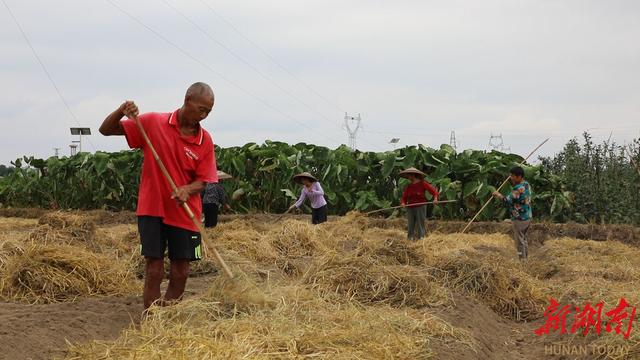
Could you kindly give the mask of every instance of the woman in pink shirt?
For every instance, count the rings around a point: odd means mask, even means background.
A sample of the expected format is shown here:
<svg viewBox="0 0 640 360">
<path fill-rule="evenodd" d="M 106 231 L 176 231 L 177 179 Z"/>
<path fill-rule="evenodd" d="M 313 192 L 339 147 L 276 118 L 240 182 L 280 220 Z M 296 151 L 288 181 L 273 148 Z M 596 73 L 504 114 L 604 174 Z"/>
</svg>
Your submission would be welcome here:
<svg viewBox="0 0 640 360">
<path fill-rule="evenodd" d="M 314 176 L 307 172 L 303 172 L 294 176 L 293 180 L 298 183 L 303 185 L 301 190 L 301 194 L 297 202 L 290 207 L 289 211 L 295 208 L 300 208 L 305 200 L 305 199 L 309 199 L 312 210 L 312 224 L 319 224 L 327 221 L 327 203 L 324 197 L 324 192 L 319 182 Z"/>
</svg>

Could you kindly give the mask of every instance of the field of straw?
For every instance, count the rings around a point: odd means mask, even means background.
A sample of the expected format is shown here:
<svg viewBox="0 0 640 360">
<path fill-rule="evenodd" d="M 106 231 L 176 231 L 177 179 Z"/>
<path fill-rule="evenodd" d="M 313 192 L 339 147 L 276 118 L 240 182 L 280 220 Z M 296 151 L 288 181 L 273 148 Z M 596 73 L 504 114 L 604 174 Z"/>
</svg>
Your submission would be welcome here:
<svg viewBox="0 0 640 360">
<path fill-rule="evenodd" d="M 626 341 L 621 335 L 536 337 L 533 331 L 544 323 L 543 315 L 551 295 L 562 303 L 580 306 L 602 300 L 611 309 L 622 296 L 633 305 L 640 304 L 640 248 L 616 240 L 596 241 L 554 237 L 532 247 L 530 260 L 524 264 L 515 258 L 513 241 L 506 233 L 464 234 L 432 232 L 426 239 L 416 242 L 406 241 L 402 221 L 384 221 L 353 213 L 314 227 L 306 220 L 289 218 L 275 223 L 264 217 L 239 217 L 227 219 L 205 236 L 208 248 L 215 246 L 237 276 L 227 280 L 211 257 L 194 264 L 191 273 L 206 284 L 205 290 L 173 306 L 154 308 L 150 316 L 119 331 L 109 340 L 93 338 L 69 342 L 61 356 L 70 359 L 377 359 L 544 359 L 545 344 L 599 344 L 624 346 L 627 353 L 605 353 L 601 359 L 640 359 L 640 328 Z M 108 299 L 141 295 L 143 263 L 140 259 L 136 226 L 130 223 L 101 222 L 94 217 L 77 213 L 49 212 L 36 219 L 0 218 L 0 310 L 4 303 L 51 306 L 89 298 Z"/>
</svg>

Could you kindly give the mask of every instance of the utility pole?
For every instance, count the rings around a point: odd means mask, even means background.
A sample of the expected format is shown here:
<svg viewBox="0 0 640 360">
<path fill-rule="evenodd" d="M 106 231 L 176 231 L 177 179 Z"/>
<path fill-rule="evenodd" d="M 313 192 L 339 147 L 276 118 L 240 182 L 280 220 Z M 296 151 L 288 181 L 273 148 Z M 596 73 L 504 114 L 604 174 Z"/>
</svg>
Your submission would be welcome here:
<svg viewBox="0 0 640 360">
<path fill-rule="evenodd" d="M 451 131 L 450 140 L 450 145 L 457 153 L 457 149 L 458 145 L 456 139 L 455 131 Z"/>
<path fill-rule="evenodd" d="M 357 133 L 361 127 L 361 116 L 358 112 L 358 116 L 350 116 L 345 112 L 344 122 L 344 126 L 348 133 L 349 142 L 348 146 L 353 150 L 356 150 L 356 141 Z"/>
</svg>

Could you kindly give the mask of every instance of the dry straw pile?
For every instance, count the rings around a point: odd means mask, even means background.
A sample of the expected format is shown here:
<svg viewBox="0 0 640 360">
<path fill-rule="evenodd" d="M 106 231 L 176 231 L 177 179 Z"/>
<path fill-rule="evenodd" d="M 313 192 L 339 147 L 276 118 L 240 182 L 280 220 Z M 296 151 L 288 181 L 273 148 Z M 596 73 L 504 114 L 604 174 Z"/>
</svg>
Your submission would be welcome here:
<svg viewBox="0 0 640 360">
<path fill-rule="evenodd" d="M 513 320 L 533 320 L 541 317 L 548 300 L 549 288 L 541 281 L 525 271 L 526 267 L 515 258 L 512 239 L 508 236 L 501 234 L 484 235 L 470 234 L 444 235 L 434 234 L 422 242 L 425 261 L 434 269 L 433 274 L 446 287 L 474 296 L 498 313 Z"/>
<path fill-rule="evenodd" d="M 23 249 L 8 259 L 0 274 L 0 293 L 5 300 L 18 301 L 33 303 L 45 303 L 75 300 L 78 296 L 106 295 L 113 296 L 137 293 L 138 286 L 122 264 L 117 263 L 81 248 L 66 245 L 42 244 L 31 242 Z"/>
<path fill-rule="evenodd" d="M 37 225 L 27 233 L 10 238 L 3 236 L 0 242 L 0 296 L 3 300 L 33 303 L 46 303 L 66 301 L 72 301 L 81 296 L 115 296 L 139 293 L 140 286 L 130 267 L 130 256 L 119 258 L 116 255 L 119 245 L 108 238 L 97 236 L 95 224 L 84 217 L 62 212 L 51 212 L 40 218 Z"/>
<path fill-rule="evenodd" d="M 253 290 L 253 285 L 244 283 L 247 279 L 239 278 L 233 286 L 223 281 L 212 285 L 217 291 L 201 298 L 187 301 L 173 307 L 158 309 L 144 322 L 139 330 L 127 330 L 114 342 L 94 342 L 89 344 L 71 346 L 68 359 L 114 358 L 156 359 L 160 358 L 235 359 L 380 359 L 385 358 L 408 359 L 437 359 L 435 348 L 473 348 L 473 343 L 466 332 L 455 328 L 435 316 L 416 310 L 401 310 L 384 306 L 363 306 L 356 302 L 341 302 L 321 297 L 305 287 L 272 285 L 265 291 Z M 238 292 L 239 281 L 247 288 Z"/>
<path fill-rule="evenodd" d="M 420 242 L 407 242 L 403 229 L 379 228 L 374 221 L 358 214 L 349 215 L 320 226 L 313 226 L 303 221 L 290 220 L 258 227 L 249 220 L 237 219 L 220 225 L 208 234 L 238 276 L 234 281 L 218 276 L 212 285 L 210 293 L 170 308 L 160 308 L 137 330 L 128 330 L 116 341 L 73 345 L 70 358 L 180 358 L 188 355 L 197 358 L 314 358 L 333 359 L 378 358 L 417 359 L 438 358 L 438 353 L 463 348 L 473 352 L 476 346 L 468 334 L 434 315 L 442 308 L 454 306 L 456 296 L 462 293 L 476 297 L 506 317 L 524 319 L 540 317 L 544 308 L 545 288 L 534 276 L 525 272 L 516 260 L 488 262 L 493 257 L 509 252 L 512 256 L 511 242 L 507 236 L 457 235 L 434 235 Z"/>
<path fill-rule="evenodd" d="M 208 246 L 215 245 L 238 276 L 230 281 L 222 275 L 212 275 L 211 289 L 208 293 L 171 307 L 158 308 L 138 327 L 127 330 L 115 341 L 71 345 L 68 358 L 129 358 L 144 359 L 167 358 L 342 359 L 367 358 L 429 359 L 445 352 L 463 349 L 473 354 L 477 346 L 468 334 L 434 315 L 443 310 L 454 311 L 456 296 L 472 296 L 502 316 L 515 321 L 529 321 L 541 318 L 550 296 L 574 306 L 603 299 L 610 309 L 622 296 L 636 306 L 639 300 L 640 249 L 613 241 L 599 242 L 564 238 L 546 241 L 543 245 L 532 248 L 530 260 L 524 264 L 516 260 L 511 236 L 503 234 L 432 234 L 420 242 L 407 242 L 400 222 L 384 222 L 353 213 L 320 226 L 313 226 L 304 221 L 287 219 L 276 224 L 256 218 L 236 218 L 207 231 Z M 138 251 L 138 237 L 134 224 L 96 227 L 92 219 L 64 213 L 53 213 L 41 219 L 31 234 L 23 233 L 25 240 L 18 242 L 2 237 L 0 241 L 0 295 L 5 299 L 32 302 L 69 301 L 79 296 L 129 294 L 140 290 L 140 284 L 134 278 L 144 269 Z M 609 356 L 610 360 L 640 358 L 640 337 L 636 334 L 627 342 L 619 335 L 570 339 L 574 342 L 629 346 L 630 352 L 626 357 Z M 215 274 L 218 269 L 211 258 L 194 265 L 195 274 Z M 10 230 L 0 228 L 0 236 Z"/>
<path fill-rule="evenodd" d="M 376 358 L 421 359 L 438 358 L 437 353 L 462 348 L 473 352 L 476 346 L 466 331 L 454 327 L 435 315 L 439 308 L 453 306 L 452 293 L 437 282 L 420 258 L 421 246 L 404 240 L 402 230 L 369 228 L 368 219 L 355 213 L 329 224 L 314 226 L 302 221 L 286 220 L 278 224 L 256 227 L 249 221 L 239 219 L 225 223 L 207 233 L 237 275 L 232 281 L 221 275 L 216 277 L 208 294 L 168 308 L 157 308 L 138 330 L 130 329 L 114 342 L 97 342 L 71 346 L 69 358 L 178 358 L 189 357 L 206 359 L 223 358 L 289 359 L 310 358 L 334 359 Z"/>
</svg>

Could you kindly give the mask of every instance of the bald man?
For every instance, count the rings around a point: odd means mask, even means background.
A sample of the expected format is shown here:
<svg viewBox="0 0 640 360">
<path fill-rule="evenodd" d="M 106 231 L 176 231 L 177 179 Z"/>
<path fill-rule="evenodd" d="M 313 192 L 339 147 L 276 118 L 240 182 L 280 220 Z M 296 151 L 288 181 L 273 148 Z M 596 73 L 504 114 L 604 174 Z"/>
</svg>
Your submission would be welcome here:
<svg viewBox="0 0 640 360">
<path fill-rule="evenodd" d="M 137 206 L 138 226 L 141 242 L 141 255 L 145 257 L 144 310 L 161 297 L 160 285 L 164 276 L 164 258 L 167 251 L 170 261 L 169 285 L 160 305 L 180 300 L 185 288 L 191 262 L 201 259 L 201 236 L 197 227 L 182 208 L 182 203 L 187 203 L 194 212 L 196 219 L 201 219 L 202 207 L 200 193 L 207 183 L 218 182 L 213 140 L 209 133 L 199 125 L 208 115 L 214 106 L 214 95 L 210 86 L 199 82 L 190 86 L 185 95 L 182 107 L 170 113 L 146 113 L 138 116 L 139 110 L 134 101 L 126 101 L 106 117 L 99 130 L 104 136 L 125 135 L 129 147 L 142 150 L 144 155 Z M 178 189 L 174 192 L 163 175 L 134 120 L 137 116 Z M 129 119 L 122 120 L 125 115 Z"/>
</svg>

